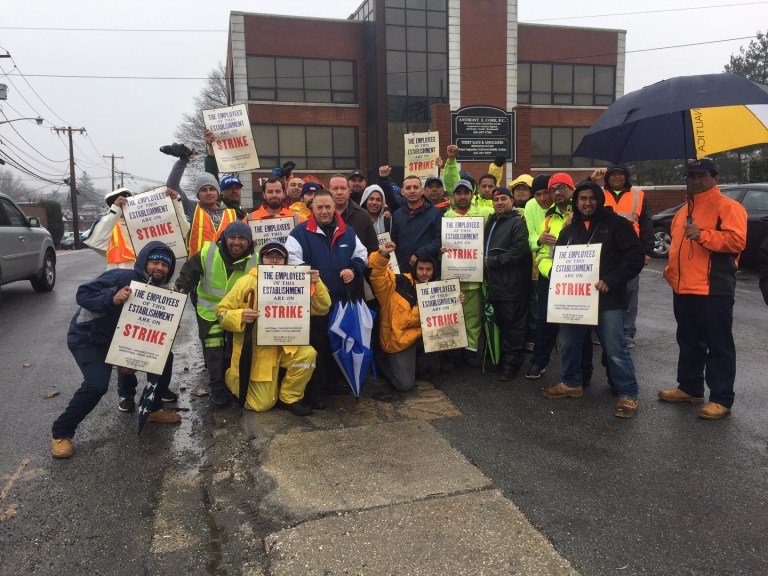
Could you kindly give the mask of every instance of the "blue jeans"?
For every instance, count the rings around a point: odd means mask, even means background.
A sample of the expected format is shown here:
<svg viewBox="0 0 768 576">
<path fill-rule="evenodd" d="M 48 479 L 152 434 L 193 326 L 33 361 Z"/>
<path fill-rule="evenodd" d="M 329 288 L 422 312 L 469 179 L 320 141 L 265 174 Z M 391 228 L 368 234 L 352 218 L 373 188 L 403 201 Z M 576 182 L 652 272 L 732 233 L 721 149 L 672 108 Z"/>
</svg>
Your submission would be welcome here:
<svg viewBox="0 0 768 576">
<path fill-rule="evenodd" d="M 619 396 L 637 399 L 638 393 L 638 387 L 633 362 L 625 341 L 623 329 L 626 313 L 624 309 L 604 310 L 599 313 L 597 330 L 608 366 L 612 382 L 617 391 Z M 591 329 L 590 325 L 560 324 L 560 330 L 561 340 L 563 345 L 561 378 L 565 385 L 571 387 L 582 387 L 582 346 Z"/>
</svg>

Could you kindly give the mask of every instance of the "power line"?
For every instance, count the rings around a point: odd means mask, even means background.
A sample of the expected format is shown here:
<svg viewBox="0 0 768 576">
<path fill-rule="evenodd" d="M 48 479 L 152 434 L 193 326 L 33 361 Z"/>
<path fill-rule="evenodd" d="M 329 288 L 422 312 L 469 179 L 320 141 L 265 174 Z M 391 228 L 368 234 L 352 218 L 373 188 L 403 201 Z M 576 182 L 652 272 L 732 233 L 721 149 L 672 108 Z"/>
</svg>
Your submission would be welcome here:
<svg viewBox="0 0 768 576">
<path fill-rule="evenodd" d="M 614 13 L 609 13 L 578 16 L 568 16 L 553 18 L 527 20 L 523 23 L 557 21 L 606 17 L 649 14 L 688 11 L 745 6 L 768 4 L 768 2 L 762 1 L 757 2 L 747 2 L 731 4 L 723 4 L 703 6 L 679 8 L 675 8 L 641 11 Z"/>
<path fill-rule="evenodd" d="M 54 162 L 58 162 L 48 157 L 38 150 L 31 144 L 21 135 L 13 124 L 9 122 L 10 126 L 15 133 L 29 146 L 44 158 L 49 161 Z M 7 120 L 9 120 L 3 111 L 0 108 L 0 114 Z"/>
</svg>

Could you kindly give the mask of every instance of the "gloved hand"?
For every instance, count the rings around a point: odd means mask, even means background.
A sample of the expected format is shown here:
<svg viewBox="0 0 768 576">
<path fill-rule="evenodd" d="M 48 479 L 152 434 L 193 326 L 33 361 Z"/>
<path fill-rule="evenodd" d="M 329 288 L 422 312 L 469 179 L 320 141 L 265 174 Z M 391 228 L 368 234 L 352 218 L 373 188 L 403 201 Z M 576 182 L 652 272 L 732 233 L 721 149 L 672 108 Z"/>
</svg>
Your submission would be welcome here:
<svg viewBox="0 0 768 576">
<path fill-rule="evenodd" d="M 293 161 L 285 162 L 280 170 L 280 177 L 286 177 L 293 173 L 294 168 L 295 170 L 296 165 Z"/>
<path fill-rule="evenodd" d="M 504 155 L 497 155 L 494 160 L 494 162 L 493 162 L 496 166 L 501 167 L 505 164 L 506 160 L 506 156 Z"/>
</svg>

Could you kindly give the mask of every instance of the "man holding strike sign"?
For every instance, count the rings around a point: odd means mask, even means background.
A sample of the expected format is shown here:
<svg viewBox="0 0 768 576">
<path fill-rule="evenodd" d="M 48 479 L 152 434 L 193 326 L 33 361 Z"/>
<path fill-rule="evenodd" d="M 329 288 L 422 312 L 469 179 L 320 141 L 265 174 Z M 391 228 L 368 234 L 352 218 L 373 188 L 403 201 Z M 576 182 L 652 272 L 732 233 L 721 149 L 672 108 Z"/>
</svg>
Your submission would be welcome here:
<svg viewBox="0 0 768 576">
<path fill-rule="evenodd" d="M 107 271 L 91 282 L 81 285 L 77 290 L 76 301 L 80 307 L 72 318 L 67 337 L 67 344 L 83 374 L 84 379 L 65 411 L 52 425 L 51 454 L 57 458 L 69 458 L 74 452 L 72 440 L 78 425 L 96 406 L 108 388 L 113 366 L 105 362 L 112 339 L 115 335 L 123 305 L 131 293 L 130 282 L 135 281 L 163 287 L 173 275 L 175 264 L 175 255 L 165 244 L 153 240 L 139 252 L 133 270 L 115 269 Z M 161 397 L 167 393 L 172 371 L 172 355 L 169 354 L 147 422 L 176 423 L 182 419 L 178 414 L 163 410 Z M 121 371 L 132 372 L 121 367 Z"/>
</svg>

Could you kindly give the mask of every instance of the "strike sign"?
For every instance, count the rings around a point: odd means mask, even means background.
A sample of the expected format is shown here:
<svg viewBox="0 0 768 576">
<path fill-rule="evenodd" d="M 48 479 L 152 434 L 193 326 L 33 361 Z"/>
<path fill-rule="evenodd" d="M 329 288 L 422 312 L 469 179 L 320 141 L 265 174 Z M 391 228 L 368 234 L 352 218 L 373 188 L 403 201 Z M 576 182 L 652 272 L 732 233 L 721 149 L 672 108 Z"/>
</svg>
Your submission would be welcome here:
<svg viewBox="0 0 768 576">
<path fill-rule="evenodd" d="M 259 311 L 256 330 L 256 341 L 258 345 L 296 346 L 309 344 L 311 286 L 310 277 L 310 266 L 277 266 L 259 265 L 258 270 L 257 307 Z"/>
<path fill-rule="evenodd" d="M 203 110 L 203 116 L 205 127 L 213 133 L 215 137 L 213 144 L 214 155 L 220 172 L 237 172 L 259 168 L 260 164 L 254 142 L 246 104 L 241 104 L 223 108 Z"/>
<path fill-rule="evenodd" d="M 459 299 L 460 293 L 460 284 L 458 278 L 439 281 L 416 284 L 416 289 L 422 332 L 422 336 L 425 352 L 434 352 L 467 347 L 467 336 L 462 305 Z"/>
<path fill-rule="evenodd" d="M 599 269 L 601 244 L 555 246 L 550 281 L 547 315 L 547 322 L 554 323 L 597 325 L 598 321 L 599 292 L 594 286 L 600 280 Z"/>
</svg>

